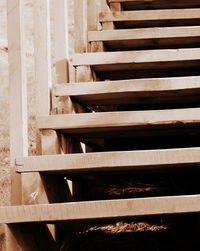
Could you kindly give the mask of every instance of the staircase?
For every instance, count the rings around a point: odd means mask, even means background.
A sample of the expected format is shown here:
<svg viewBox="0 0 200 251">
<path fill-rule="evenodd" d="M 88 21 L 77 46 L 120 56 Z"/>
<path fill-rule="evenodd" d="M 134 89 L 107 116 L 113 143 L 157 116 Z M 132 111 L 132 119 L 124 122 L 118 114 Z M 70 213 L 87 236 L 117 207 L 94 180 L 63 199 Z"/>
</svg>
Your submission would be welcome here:
<svg viewBox="0 0 200 251">
<path fill-rule="evenodd" d="M 57 114 L 38 117 L 37 126 L 41 132 L 42 150 L 43 155 L 16 159 L 16 172 L 21 174 L 40 172 L 50 204 L 24 205 L 0 208 L 0 222 L 8 225 L 18 239 L 22 250 L 59 250 L 56 242 L 52 237 L 46 224 L 53 224 L 57 226 L 58 240 L 61 225 L 66 227 L 68 233 L 71 226 L 82 225 L 92 221 L 166 215 L 180 215 L 200 213 L 200 191 L 195 191 L 191 194 L 189 189 L 179 193 L 170 191 L 157 194 L 149 194 L 126 197 L 102 199 L 103 197 L 92 198 L 83 195 L 91 192 L 84 188 L 84 184 L 93 180 L 93 186 L 99 177 L 122 177 L 126 175 L 133 177 L 137 176 L 168 175 L 172 173 L 198 174 L 198 169 L 200 162 L 200 107 L 200 76 L 199 72 L 200 62 L 200 0 L 184 0 L 180 1 L 162 0 L 108 0 L 98 15 L 98 21 L 101 25 L 101 29 L 89 28 L 87 49 L 84 53 L 78 48 L 72 59 L 76 82 L 57 85 L 54 89 L 54 95 L 62 101 L 64 106 L 70 103 L 73 108 L 72 114 Z M 26 231 L 34 236 L 38 246 L 27 247 L 28 240 L 22 236 Z M 46 151 L 46 140 L 50 140 L 51 151 Z M 67 187 L 70 179 L 73 183 L 73 188 Z"/>
</svg>

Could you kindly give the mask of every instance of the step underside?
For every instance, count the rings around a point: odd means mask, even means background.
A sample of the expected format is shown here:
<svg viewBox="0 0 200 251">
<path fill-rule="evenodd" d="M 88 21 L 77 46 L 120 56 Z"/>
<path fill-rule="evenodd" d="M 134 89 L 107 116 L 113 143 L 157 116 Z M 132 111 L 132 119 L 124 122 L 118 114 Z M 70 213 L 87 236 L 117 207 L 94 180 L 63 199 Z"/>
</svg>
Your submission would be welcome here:
<svg viewBox="0 0 200 251">
<path fill-rule="evenodd" d="M 200 26 L 192 27 L 185 27 L 151 28 L 136 29 L 114 30 L 92 31 L 88 32 L 88 38 L 89 42 L 96 42 L 103 41 L 105 46 L 109 51 L 114 50 L 126 50 L 143 49 L 147 48 L 148 49 L 155 48 L 159 49 L 160 48 L 172 48 L 195 47 L 199 47 L 200 39 Z"/>
<path fill-rule="evenodd" d="M 200 89 L 200 77 L 195 77 L 166 78 L 150 79 L 138 79 L 115 81 L 89 82 L 66 84 L 61 84 L 57 85 L 54 91 L 54 94 L 59 97 L 68 96 L 72 97 L 75 100 L 84 105 L 125 105 L 136 104 L 167 103 L 182 103 L 187 102 L 191 103 L 199 101 Z"/>
<path fill-rule="evenodd" d="M 188 168 L 192 167 L 199 168 L 200 160 L 200 148 L 195 148 L 170 149 L 158 150 L 134 151 L 108 152 L 91 153 L 83 154 L 69 154 L 61 155 L 37 156 L 22 158 L 16 160 L 16 171 L 21 173 L 22 172 L 35 172 L 58 173 L 69 174 L 91 172 L 89 173 L 98 172 L 121 171 L 147 170 L 177 168 L 181 169 L 185 167 Z"/>
<path fill-rule="evenodd" d="M 168 0 L 108 0 L 109 5 L 110 4 L 115 3 L 121 3 L 122 7 L 126 10 L 141 9 L 153 9 L 172 8 L 184 8 L 200 7 L 200 3 L 199 0 L 184 0 L 180 1 Z"/>
<path fill-rule="evenodd" d="M 15 206 L 9 207 L 0 207 L 0 223 L 4 223 L 8 224 L 13 223 L 26 223 L 37 222 L 54 223 L 62 221 L 68 222 L 84 220 L 90 221 L 93 220 L 131 217 L 175 214 L 196 213 L 200 213 L 200 195 L 194 195 L 192 196 L 184 196 L 162 197 L 147 198 L 104 201 L 81 202 L 75 203 L 44 204 L 42 205 Z"/>
</svg>

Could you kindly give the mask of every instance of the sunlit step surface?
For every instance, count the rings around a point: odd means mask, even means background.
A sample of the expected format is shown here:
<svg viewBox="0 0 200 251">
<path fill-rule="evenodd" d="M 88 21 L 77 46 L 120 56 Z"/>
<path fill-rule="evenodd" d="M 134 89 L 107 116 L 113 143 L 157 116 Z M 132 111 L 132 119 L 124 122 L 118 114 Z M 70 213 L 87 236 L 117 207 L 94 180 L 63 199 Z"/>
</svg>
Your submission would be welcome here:
<svg viewBox="0 0 200 251">
<path fill-rule="evenodd" d="M 21 173 L 24 172 L 36 172 L 57 173 L 61 173 L 65 174 L 69 173 L 80 173 L 118 171 L 148 170 L 157 169 L 168 168 L 172 168 L 179 167 L 180 169 L 184 167 L 189 168 L 192 166 L 198 167 L 200 163 L 200 148 L 195 148 L 170 149 L 158 150 L 132 151 L 109 152 L 105 152 L 81 154 L 50 155 L 48 156 L 35 156 L 18 159 L 16 161 L 16 171 Z"/>
<path fill-rule="evenodd" d="M 186 102 L 196 102 L 199 100 L 200 88 L 200 77 L 167 78 L 143 79 L 137 79 L 116 81 L 88 82 L 77 83 L 67 84 L 60 84 L 55 87 L 54 94 L 59 97 L 67 96 L 71 97 L 80 103 L 86 105 L 110 105 L 131 104 L 166 103 L 175 102 L 173 103 Z"/>
<path fill-rule="evenodd" d="M 192 196 L 185 196 L 163 197 L 132 199 L 100 201 L 69 203 L 50 204 L 22 206 L 4 207 L 0 207 L 0 223 L 20 223 L 41 222 L 52 223 L 62 221 L 69 221 L 92 220 L 104 219 L 119 218 L 139 216 L 147 216 L 158 215 L 175 214 L 196 213 L 200 212 L 200 195 L 194 195 Z"/>
<path fill-rule="evenodd" d="M 93 31 L 89 31 L 88 36 L 89 42 L 97 42 L 102 41 L 108 50 L 123 50 L 147 48 L 147 49 L 154 48 L 180 48 L 192 46 L 199 46 L 200 40 L 200 26 L 196 26 L 192 27 L 177 27 L 149 28 L 137 29 L 111 30 Z"/>
</svg>

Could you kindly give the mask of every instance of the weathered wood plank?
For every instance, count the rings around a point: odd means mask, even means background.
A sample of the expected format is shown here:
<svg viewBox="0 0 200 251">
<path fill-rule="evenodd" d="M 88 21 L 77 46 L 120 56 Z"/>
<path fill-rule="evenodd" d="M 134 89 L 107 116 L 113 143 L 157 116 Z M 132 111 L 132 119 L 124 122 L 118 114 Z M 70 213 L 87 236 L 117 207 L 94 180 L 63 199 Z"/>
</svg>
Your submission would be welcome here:
<svg viewBox="0 0 200 251">
<path fill-rule="evenodd" d="M 120 40 L 127 41 L 125 40 L 130 40 L 135 41 L 133 40 L 152 39 L 156 39 L 173 38 L 173 39 L 182 37 L 186 39 L 190 37 L 199 37 L 200 35 L 200 26 L 191 26 L 187 27 L 173 27 L 153 28 L 137 29 L 119 30 L 105 31 L 107 30 L 99 31 L 89 31 L 88 34 L 88 38 L 90 42 L 93 41 L 107 41 Z"/>
<path fill-rule="evenodd" d="M 150 63 L 163 62 L 190 61 L 199 60 L 200 58 L 200 49 L 198 48 L 194 48 L 194 49 L 160 50 L 135 51 L 121 52 L 102 52 L 90 53 L 78 54 L 74 54 L 73 58 L 73 62 L 74 66 L 86 65 L 97 66 L 95 65 L 122 64 L 129 64 Z"/>
<path fill-rule="evenodd" d="M 150 11 L 152 10 L 133 11 L 129 11 L 109 12 L 103 12 L 99 14 L 99 18 L 101 22 L 110 22 L 131 21 L 144 21 L 167 20 L 179 20 L 179 19 L 183 21 L 186 19 L 199 19 L 200 17 L 200 9 L 198 8 L 196 9 L 189 9 L 161 10 L 156 10 Z"/>
<path fill-rule="evenodd" d="M 74 133 L 99 132 L 103 132 L 115 130 L 119 130 L 123 131 L 128 130 L 132 130 L 140 128 L 150 128 L 160 126 L 165 126 L 175 127 L 196 124 L 196 125 L 200 123 L 200 108 L 191 108 L 189 109 L 184 109 L 162 110 L 140 111 L 118 112 L 112 112 L 90 113 L 77 114 L 57 115 L 46 116 L 38 118 L 38 128 L 43 129 L 48 129 L 63 130 L 68 133 Z"/>
<path fill-rule="evenodd" d="M 50 91 L 52 83 L 51 68 L 51 54 L 50 31 L 50 4 L 49 0 L 43 0 L 39 1 L 34 1 L 34 30 L 35 34 L 34 38 L 35 48 L 35 70 L 36 92 L 36 110 L 40 112 L 40 116 L 42 114 L 46 115 L 46 114 L 50 113 L 51 108 L 50 95 Z"/>
<path fill-rule="evenodd" d="M 44 172 L 55 173 L 59 172 L 64 173 L 91 172 L 97 171 L 102 172 L 111 171 L 136 170 L 140 170 L 144 169 L 148 170 L 158 168 L 170 167 L 172 168 L 176 167 L 180 167 L 192 165 L 199 165 L 200 161 L 200 148 L 183 148 L 181 149 L 172 149 L 156 150 L 134 151 L 110 152 L 93 153 L 81 154 L 69 154 L 54 156 L 53 155 L 22 158 L 17 159 L 17 165 L 16 170 L 21 173 L 22 172 Z"/>
<path fill-rule="evenodd" d="M 128 10 L 135 9 L 149 9 L 168 8 L 186 8 L 199 7 L 200 5 L 199 1 L 197 0 L 190 0 L 192 1 L 185 0 L 181 1 L 165 0 L 150 0 L 152 1 L 146 0 L 108 0 L 109 5 L 110 4 L 115 3 L 121 3 L 123 8 Z"/>
<path fill-rule="evenodd" d="M 8 51 L 9 73 L 9 81 L 10 89 L 9 87 L 10 109 L 9 113 L 10 117 L 10 165 L 13 166 L 11 170 L 11 195 L 10 199 L 11 205 L 19 205 L 23 202 L 22 196 L 22 192 L 21 175 L 15 173 L 14 164 L 15 166 L 15 157 L 23 157 L 28 155 L 28 138 L 27 131 L 28 125 L 27 118 L 28 120 L 27 105 L 27 87 L 26 74 L 25 51 L 25 45 L 24 16 L 24 1 L 14 0 L 7 0 L 7 14 L 8 36 Z M 6 226 L 6 250 L 10 251 L 14 251 L 21 250 L 19 246 L 18 246 L 9 229 Z"/>
<path fill-rule="evenodd" d="M 7 207 L 0 207 L 0 222 L 5 223 L 15 223 L 38 222 L 46 222 L 67 221 L 88 220 L 92 220 L 124 217 L 139 216 L 161 215 L 172 214 L 195 213 L 200 213 L 200 195 L 194 195 L 192 196 L 183 196 L 161 197 L 147 198 L 104 201 L 81 202 L 77 203 L 68 203 L 44 205 L 21 206 Z"/>
<path fill-rule="evenodd" d="M 154 79 L 147 79 L 127 80 L 117 81 L 95 82 L 93 83 L 89 82 L 77 84 L 69 84 L 57 85 L 54 91 L 54 95 L 59 96 L 70 96 L 75 98 L 81 103 L 85 105 L 93 105 L 124 104 L 151 103 L 155 102 L 155 98 L 160 99 L 161 102 L 167 101 L 170 102 L 173 100 L 180 103 L 180 98 L 187 99 L 190 97 L 192 101 L 196 102 L 194 96 L 200 94 L 200 77 L 196 77 L 189 77 Z"/>
</svg>

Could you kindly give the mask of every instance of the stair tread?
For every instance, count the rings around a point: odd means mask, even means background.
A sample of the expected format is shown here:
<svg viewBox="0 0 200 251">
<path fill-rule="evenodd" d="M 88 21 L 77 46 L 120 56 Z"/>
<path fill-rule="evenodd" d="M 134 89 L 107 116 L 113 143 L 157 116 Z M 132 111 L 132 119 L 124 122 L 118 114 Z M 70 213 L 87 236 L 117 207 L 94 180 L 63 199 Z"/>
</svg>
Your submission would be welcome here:
<svg viewBox="0 0 200 251">
<path fill-rule="evenodd" d="M 200 195 L 193 195 L 189 196 L 183 196 L 161 197 L 146 198 L 103 201 L 81 202 L 68 203 L 52 204 L 30 205 L 6 207 L 0 207 L 0 223 L 24 223 L 39 222 L 52 223 L 62 221 L 72 221 L 89 220 L 87 221 L 102 219 L 106 219 L 126 217 L 137 216 L 147 216 L 172 214 L 195 213 L 200 212 Z"/>
<path fill-rule="evenodd" d="M 136 135 L 138 130 L 165 128 L 185 128 L 191 126 L 196 126 L 200 124 L 200 108 L 189 108 L 187 109 L 156 110 L 144 111 L 137 111 L 115 112 L 84 113 L 80 114 L 54 115 L 39 117 L 37 123 L 38 129 L 49 129 L 60 130 L 65 133 L 70 134 L 83 134 L 87 133 L 93 137 L 92 133 L 96 133 L 97 137 L 101 133 L 109 132 L 110 133 L 122 132 L 122 134 L 130 131 L 132 134 L 135 130 Z"/>
<path fill-rule="evenodd" d="M 147 9 L 170 8 L 184 8 L 199 7 L 200 5 L 200 4 L 199 0 L 189 0 L 191 1 L 185 0 L 180 1 L 168 0 L 108 0 L 108 2 L 109 4 L 114 3 L 121 3 L 123 8 L 127 10 L 138 9 Z"/>
<path fill-rule="evenodd" d="M 178 167 L 182 168 L 185 167 L 198 166 L 200 162 L 200 147 L 194 148 L 182 148 L 172 149 L 152 150 L 128 151 L 106 152 L 88 153 L 86 154 L 82 153 L 58 155 L 34 156 L 16 159 L 16 171 L 21 173 L 26 172 L 39 172 L 71 174 L 76 173 L 89 173 L 98 172 L 121 171 L 147 170 L 151 170 L 159 168 L 173 168 Z"/>
<path fill-rule="evenodd" d="M 150 103 L 173 102 L 171 101 L 179 102 L 181 97 L 186 100 L 191 97 L 191 101 L 195 101 L 194 96 L 200 94 L 200 77 L 186 77 L 172 78 L 138 79 L 115 81 L 89 82 L 76 83 L 68 84 L 62 84 L 56 85 L 54 92 L 55 96 L 70 96 L 76 99 L 80 103 L 87 105 L 97 105 L 120 104 L 131 104 Z"/>
<path fill-rule="evenodd" d="M 132 40 L 150 39 L 175 38 L 182 37 L 186 38 L 191 37 L 199 37 L 200 35 L 200 26 L 192 26 L 188 27 L 174 27 L 152 28 L 133 29 L 115 30 L 111 30 L 93 31 L 89 31 L 88 34 L 88 38 L 90 42 L 93 41 L 106 41 L 123 40 L 121 41 Z"/>
<path fill-rule="evenodd" d="M 115 22 L 124 21 L 142 21 L 165 20 L 176 20 L 181 19 L 179 20 L 190 19 L 199 19 L 200 17 L 200 8 L 196 8 L 194 9 L 176 9 L 170 10 L 172 9 L 162 10 L 149 10 L 129 11 L 123 11 L 107 12 L 103 12 L 99 14 L 100 22 L 106 22 L 111 21 Z"/>
<path fill-rule="evenodd" d="M 136 51 L 114 52 L 100 52 L 77 54 L 73 54 L 73 64 L 75 67 L 80 66 L 91 66 L 94 70 L 98 72 L 130 70 L 142 70 L 157 69 L 155 70 L 181 67 L 185 68 L 192 67 L 199 67 L 200 53 L 200 48 L 193 48 L 191 49 L 179 49 L 157 50 L 146 50 Z"/>
<path fill-rule="evenodd" d="M 90 42 L 103 41 L 106 47 L 110 50 L 119 50 L 126 49 L 145 48 L 149 49 L 153 47 L 154 48 L 171 48 L 176 47 L 174 48 L 180 47 L 182 48 L 186 46 L 198 46 L 200 41 L 200 26 L 193 26 L 189 27 L 181 27 L 153 28 L 131 29 L 110 30 L 96 31 L 88 31 L 88 38 Z"/>
</svg>

